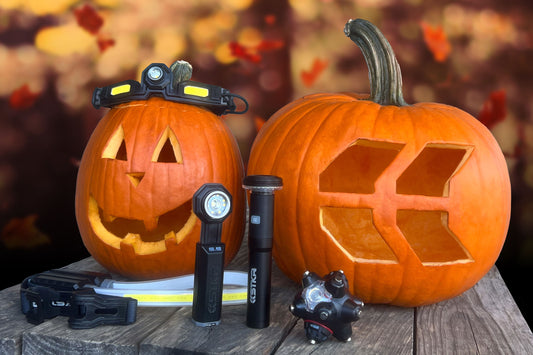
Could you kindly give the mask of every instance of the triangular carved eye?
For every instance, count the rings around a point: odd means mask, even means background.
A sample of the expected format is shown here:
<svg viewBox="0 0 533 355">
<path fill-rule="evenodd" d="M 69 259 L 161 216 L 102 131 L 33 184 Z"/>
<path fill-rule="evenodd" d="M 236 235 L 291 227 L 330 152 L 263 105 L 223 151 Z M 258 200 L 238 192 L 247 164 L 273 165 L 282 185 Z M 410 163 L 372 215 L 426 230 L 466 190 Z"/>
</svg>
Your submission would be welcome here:
<svg viewBox="0 0 533 355">
<path fill-rule="evenodd" d="M 102 158 L 114 159 L 119 160 L 127 161 L 127 153 L 126 146 L 124 138 L 124 131 L 122 126 L 119 126 L 117 130 L 112 135 L 103 151 Z"/>
<path fill-rule="evenodd" d="M 163 132 L 154 151 L 152 158 L 152 162 L 173 163 L 177 163 L 182 164 L 183 160 L 181 148 L 176 136 L 168 125 Z"/>
</svg>

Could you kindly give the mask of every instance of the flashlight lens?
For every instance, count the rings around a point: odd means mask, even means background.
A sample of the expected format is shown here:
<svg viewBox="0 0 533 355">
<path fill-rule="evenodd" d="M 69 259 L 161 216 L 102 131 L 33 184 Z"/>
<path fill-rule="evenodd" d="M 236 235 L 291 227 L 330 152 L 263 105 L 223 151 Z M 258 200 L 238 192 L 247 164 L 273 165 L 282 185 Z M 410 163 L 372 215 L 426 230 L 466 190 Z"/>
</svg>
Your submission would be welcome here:
<svg viewBox="0 0 533 355">
<path fill-rule="evenodd" d="M 313 312 L 315 307 L 320 303 L 325 302 L 331 302 L 332 295 L 326 290 L 324 285 L 324 281 L 321 280 L 314 283 L 308 287 L 304 289 L 303 293 L 303 297 L 306 304 L 306 308 L 309 312 Z"/>
<path fill-rule="evenodd" d="M 225 217 L 228 213 L 230 209 L 230 200 L 228 196 L 224 193 L 220 191 L 213 191 L 206 197 L 204 205 L 205 211 L 210 218 L 216 219 L 220 219 Z"/>
</svg>

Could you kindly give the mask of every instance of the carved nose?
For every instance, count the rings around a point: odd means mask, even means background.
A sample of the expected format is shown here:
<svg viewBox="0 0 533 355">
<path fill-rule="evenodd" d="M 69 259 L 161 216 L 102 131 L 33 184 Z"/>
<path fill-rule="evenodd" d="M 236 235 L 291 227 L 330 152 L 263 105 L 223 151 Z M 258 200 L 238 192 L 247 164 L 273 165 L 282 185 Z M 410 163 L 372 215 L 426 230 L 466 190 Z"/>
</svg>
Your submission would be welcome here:
<svg viewBox="0 0 533 355">
<path fill-rule="evenodd" d="M 133 173 L 126 173 L 130 181 L 134 186 L 135 187 L 137 187 L 144 177 L 145 173 L 143 172 L 135 172 Z"/>
</svg>

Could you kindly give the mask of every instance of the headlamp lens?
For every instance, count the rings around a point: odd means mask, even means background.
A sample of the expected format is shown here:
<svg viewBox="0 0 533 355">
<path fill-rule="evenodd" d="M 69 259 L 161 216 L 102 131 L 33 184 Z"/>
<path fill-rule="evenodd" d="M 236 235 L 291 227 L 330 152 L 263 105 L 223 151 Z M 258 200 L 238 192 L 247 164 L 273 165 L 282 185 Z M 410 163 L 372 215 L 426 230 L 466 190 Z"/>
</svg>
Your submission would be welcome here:
<svg viewBox="0 0 533 355">
<path fill-rule="evenodd" d="M 148 70 L 147 74 L 150 79 L 155 81 L 160 80 L 163 76 L 163 71 L 160 67 L 156 66 L 153 66 Z"/>
</svg>

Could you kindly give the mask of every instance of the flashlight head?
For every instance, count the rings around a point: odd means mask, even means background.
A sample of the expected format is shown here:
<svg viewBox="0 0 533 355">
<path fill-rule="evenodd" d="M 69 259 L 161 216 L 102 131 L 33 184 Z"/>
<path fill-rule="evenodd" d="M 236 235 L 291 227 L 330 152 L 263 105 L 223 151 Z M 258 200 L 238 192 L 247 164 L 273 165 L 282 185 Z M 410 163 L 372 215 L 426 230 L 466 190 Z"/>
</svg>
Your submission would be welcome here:
<svg viewBox="0 0 533 355">
<path fill-rule="evenodd" d="M 154 63 L 145 68 L 142 74 L 142 81 L 147 87 L 151 89 L 162 90 L 167 86 L 171 84 L 172 77 L 170 69 L 165 65 L 161 63 Z"/>
<path fill-rule="evenodd" d="M 244 178 L 243 183 L 243 188 L 247 190 L 251 190 L 252 192 L 265 193 L 272 193 L 273 191 L 281 189 L 283 185 L 282 178 L 277 176 L 269 175 L 249 175 Z"/>
<path fill-rule="evenodd" d="M 232 210 L 232 199 L 231 195 L 223 185 L 214 183 L 208 183 L 210 184 L 205 184 L 193 195 L 193 211 L 200 220 L 206 223 L 220 223 L 225 220 Z"/>
</svg>

